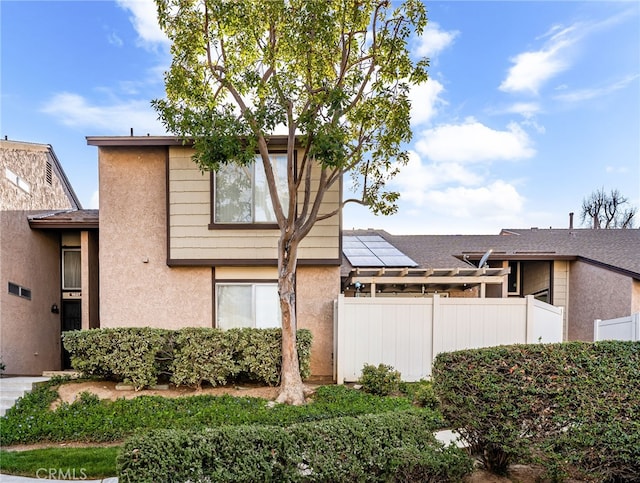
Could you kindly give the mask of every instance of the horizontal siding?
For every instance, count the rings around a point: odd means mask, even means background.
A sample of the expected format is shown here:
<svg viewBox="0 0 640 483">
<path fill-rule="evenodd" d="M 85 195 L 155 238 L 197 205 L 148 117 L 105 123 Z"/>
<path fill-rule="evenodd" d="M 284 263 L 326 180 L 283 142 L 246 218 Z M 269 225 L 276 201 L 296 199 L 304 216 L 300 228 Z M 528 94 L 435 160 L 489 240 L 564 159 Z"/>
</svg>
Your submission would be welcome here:
<svg viewBox="0 0 640 483">
<path fill-rule="evenodd" d="M 169 258 L 175 261 L 184 260 L 256 260 L 277 258 L 278 230 L 209 229 L 211 214 L 210 174 L 201 172 L 191 159 L 192 149 L 184 147 L 171 147 L 169 157 L 169 237 Z M 302 242 L 299 253 L 299 259 L 339 259 L 339 215 L 317 222 L 309 234 Z M 337 183 L 331 191 L 326 194 L 321 213 L 328 213 L 339 209 L 340 187 Z M 319 174 L 319 167 L 314 172 Z"/>
</svg>

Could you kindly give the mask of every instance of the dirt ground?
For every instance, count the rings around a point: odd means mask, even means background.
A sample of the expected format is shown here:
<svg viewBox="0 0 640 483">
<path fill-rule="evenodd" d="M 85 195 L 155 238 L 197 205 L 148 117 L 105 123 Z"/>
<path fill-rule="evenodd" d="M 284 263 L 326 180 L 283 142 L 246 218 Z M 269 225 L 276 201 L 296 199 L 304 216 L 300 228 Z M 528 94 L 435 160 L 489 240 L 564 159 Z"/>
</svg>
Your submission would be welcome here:
<svg viewBox="0 0 640 483">
<path fill-rule="evenodd" d="M 277 388 L 258 385 L 235 385 L 216 387 L 205 387 L 199 390 L 182 387 L 178 388 L 171 386 L 167 389 L 147 389 L 139 391 L 116 389 L 116 382 L 100 381 L 90 381 L 88 382 L 74 382 L 61 385 L 58 390 L 60 398 L 52 404 L 52 410 L 62 402 L 71 403 L 84 392 L 89 392 L 103 399 L 115 400 L 119 398 L 129 399 L 145 395 L 157 395 L 165 397 L 179 397 L 208 394 L 213 395 L 226 395 L 245 397 L 258 397 L 273 401 L 277 396 Z M 465 483 L 535 483 L 539 480 L 542 470 L 538 468 L 521 465 L 514 465 L 510 468 L 509 477 L 503 477 L 478 469 L 465 479 Z M 20 445 L 2 449 L 21 451 L 49 447 L 78 447 L 101 446 L 112 446 L 121 445 L 120 441 L 106 444 L 86 443 L 57 443 L 25 445 Z M 315 385 L 310 385 L 312 389 Z"/>
</svg>

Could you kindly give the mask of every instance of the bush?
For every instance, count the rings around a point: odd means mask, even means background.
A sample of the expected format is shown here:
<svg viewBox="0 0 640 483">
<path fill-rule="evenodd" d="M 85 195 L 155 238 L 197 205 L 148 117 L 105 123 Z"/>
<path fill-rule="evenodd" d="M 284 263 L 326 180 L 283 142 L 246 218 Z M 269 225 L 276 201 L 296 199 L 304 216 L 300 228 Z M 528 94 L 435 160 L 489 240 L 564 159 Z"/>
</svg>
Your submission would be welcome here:
<svg viewBox="0 0 640 483">
<path fill-rule="evenodd" d="M 227 380 L 235 375 L 238 370 L 237 365 L 234 360 L 234 350 L 231 338 L 219 329 L 199 328 L 186 328 L 179 331 L 175 338 L 174 354 L 171 372 L 171 382 L 178 386 L 185 385 L 200 388 L 203 382 L 207 382 L 213 386 L 226 384 Z"/>
<path fill-rule="evenodd" d="M 272 386 L 278 385 L 280 381 L 281 365 L 281 355 L 282 333 L 280 329 L 233 329 L 226 332 L 233 339 L 236 352 L 236 361 L 238 365 L 239 378 L 263 382 Z M 305 329 L 297 331 L 297 346 L 301 376 L 304 380 L 310 376 L 310 351 L 312 339 L 311 332 Z"/>
<path fill-rule="evenodd" d="M 437 397 L 431 381 L 423 379 L 417 382 L 402 382 L 400 385 L 400 392 L 408 397 L 418 406 L 436 410 L 439 406 L 439 401 Z"/>
<path fill-rule="evenodd" d="M 188 328 L 176 331 L 144 327 L 146 328 L 110 328 L 63 332 L 63 345 L 70 352 L 72 367 L 85 375 L 117 380 L 132 384 L 137 389 L 157 384 L 159 378 L 165 376 L 177 385 L 200 386 L 205 380 L 213 385 L 222 384 L 238 375 L 248 379 L 274 385 L 279 384 L 281 367 L 281 329 L 235 329 L 226 331 L 210 328 Z M 312 338 L 311 332 L 305 329 L 297 331 L 297 344 L 301 374 L 304 379 L 310 375 L 310 353 Z"/>
<path fill-rule="evenodd" d="M 72 331 L 63 333 L 63 342 L 66 349 L 70 352 L 72 367 L 84 374 L 107 378 L 114 378 L 133 385 L 136 390 L 157 384 L 162 364 L 163 356 L 169 351 L 168 346 L 171 333 L 167 330 L 145 327 L 141 328 L 116 328 L 92 329 L 85 331 Z"/>
<path fill-rule="evenodd" d="M 401 374 L 389 365 L 380 364 L 376 367 L 372 365 L 365 364 L 362 370 L 362 374 L 359 380 L 363 390 L 372 394 L 384 396 L 397 393 L 399 392 L 401 381 Z"/>
<path fill-rule="evenodd" d="M 509 463 L 535 461 L 544 465 L 558 478 L 574 473 L 588 473 L 600 481 L 631 481 L 626 475 L 640 475 L 640 445 L 637 436 L 630 436 L 628 430 L 638 434 L 637 413 L 640 395 L 640 342 L 603 341 L 595 343 L 575 342 L 556 344 L 515 345 L 438 354 L 434 363 L 432 377 L 445 419 L 456 429 L 479 455 L 487 468 L 495 472 L 505 472 Z"/>
<path fill-rule="evenodd" d="M 411 410 L 390 414 L 370 415 L 357 418 L 338 418 L 319 422 L 298 424 L 286 428 L 276 427 L 224 427 L 198 431 L 159 430 L 135 436 L 126 442 L 117 461 L 121 481 L 152 482 L 168 481 L 167 475 L 171 475 L 171 481 L 319 481 L 323 482 L 380 481 L 448 481 L 460 479 L 471 471 L 471 462 L 464 452 L 452 446 L 446 449 L 432 435 L 437 423 L 432 413 L 416 410 Z"/>
</svg>

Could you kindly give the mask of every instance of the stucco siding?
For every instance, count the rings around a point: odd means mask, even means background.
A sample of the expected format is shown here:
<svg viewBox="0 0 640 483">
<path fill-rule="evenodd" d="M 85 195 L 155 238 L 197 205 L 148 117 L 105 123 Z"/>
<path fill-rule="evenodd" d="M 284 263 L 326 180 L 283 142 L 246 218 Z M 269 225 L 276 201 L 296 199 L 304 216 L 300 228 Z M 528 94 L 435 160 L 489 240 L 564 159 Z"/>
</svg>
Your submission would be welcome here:
<svg viewBox="0 0 640 483">
<path fill-rule="evenodd" d="M 44 370 L 58 370 L 61 366 L 60 315 L 52 313 L 51 308 L 54 303 L 60 307 L 60 263 L 59 240 L 57 234 L 30 230 L 27 217 L 34 212 L 16 211 L 2 211 L 0 215 L 0 285 L 0 355 L 6 366 L 5 374 L 22 375 L 41 375 Z M 8 293 L 9 281 L 31 290 L 31 300 Z"/>
<path fill-rule="evenodd" d="M 50 147 L 46 145 L 7 141 L 2 140 L 0 144 L 0 210 L 39 210 L 72 209 L 73 205 L 67 195 L 49 154 Z M 7 169 L 21 180 L 17 184 L 9 179 Z"/>
<path fill-rule="evenodd" d="M 148 326 L 174 329 L 190 326 L 212 326 L 212 269 L 208 267 L 167 267 L 166 178 L 167 148 L 115 148 L 101 147 L 99 151 L 100 201 L 100 327 L 133 326 Z"/>
<path fill-rule="evenodd" d="M 570 282 L 572 287 L 571 301 L 569 307 L 570 314 L 569 321 L 569 331 L 568 336 L 569 340 L 578 340 L 593 341 L 593 325 L 595 319 L 610 319 L 630 315 L 632 308 L 632 282 L 631 278 L 591 264 L 580 261 L 574 261 L 571 266 Z"/>
<path fill-rule="evenodd" d="M 210 229 L 211 211 L 210 174 L 201 172 L 191 158 L 193 152 L 191 148 L 181 147 L 170 147 L 169 152 L 169 231 L 170 235 L 169 258 L 179 264 L 180 260 L 243 260 L 249 262 L 253 260 L 276 260 L 279 231 L 275 229 Z M 339 217 L 335 216 L 316 224 L 300 246 L 299 259 L 328 259 L 339 260 Z M 321 213 L 326 213 L 337 209 L 340 201 L 339 185 L 337 183 L 326 196 Z"/>
<path fill-rule="evenodd" d="M 631 313 L 640 313 L 640 280 L 632 280 L 632 308 Z"/>
<path fill-rule="evenodd" d="M 298 327 L 311 330 L 313 337 L 311 353 L 311 372 L 313 377 L 332 377 L 333 373 L 333 303 L 339 293 L 340 283 L 340 274 L 339 267 L 299 267 L 297 275 L 297 287 L 296 294 Z"/>
</svg>

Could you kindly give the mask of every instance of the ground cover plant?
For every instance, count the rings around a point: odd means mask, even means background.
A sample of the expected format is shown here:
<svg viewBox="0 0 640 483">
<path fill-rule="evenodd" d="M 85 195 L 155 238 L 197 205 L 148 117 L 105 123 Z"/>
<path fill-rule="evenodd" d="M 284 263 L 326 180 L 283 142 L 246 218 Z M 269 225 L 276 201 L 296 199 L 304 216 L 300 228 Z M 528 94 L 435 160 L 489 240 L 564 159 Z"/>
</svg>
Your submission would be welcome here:
<svg viewBox="0 0 640 483">
<path fill-rule="evenodd" d="M 509 464 L 535 462 L 546 467 L 548 478 L 556 481 L 571 477 L 584 481 L 636 482 L 640 471 L 640 369 L 640 342 L 603 341 L 595 343 L 579 342 L 505 346 L 438 354 L 433 366 L 434 387 L 446 420 L 461 433 L 488 469 L 498 473 L 505 473 Z"/>
<path fill-rule="evenodd" d="M 61 479 L 94 479 L 111 477 L 116 474 L 116 457 L 119 451 L 119 447 L 85 447 L 81 448 L 48 448 L 25 451 L 8 451 L 0 450 L 0 457 L 3 473 L 43 479 L 50 477 Z"/>
<path fill-rule="evenodd" d="M 401 397 L 379 397 L 341 386 L 319 386 L 311 403 L 301 407 L 282 405 L 272 406 L 264 399 L 250 397 L 212 396 L 208 395 L 173 398 L 158 396 L 141 396 L 133 399 L 101 400 L 91 393 L 84 393 L 73 403 L 62 403 L 54 411 L 49 408 L 57 398 L 56 386 L 61 382 L 57 380 L 41 386 L 18 401 L 1 420 L 0 443 L 4 446 L 22 443 L 75 441 L 98 442 L 119 441 L 140 430 L 163 428 L 181 429 L 225 425 L 245 425 L 249 424 L 282 426 L 300 422 L 319 420 L 343 416 L 356 416 L 366 414 L 405 410 L 413 406 L 409 399 Z"/>
</svg>

